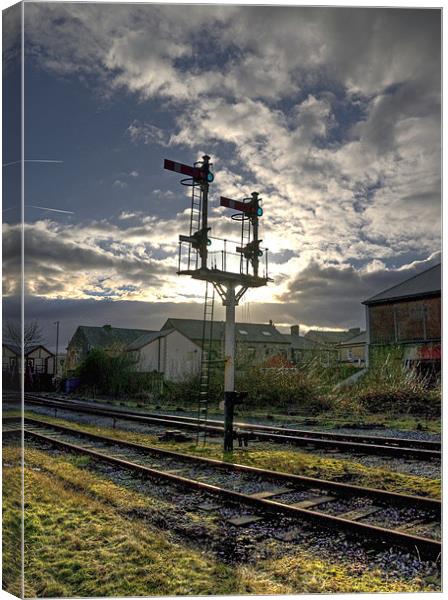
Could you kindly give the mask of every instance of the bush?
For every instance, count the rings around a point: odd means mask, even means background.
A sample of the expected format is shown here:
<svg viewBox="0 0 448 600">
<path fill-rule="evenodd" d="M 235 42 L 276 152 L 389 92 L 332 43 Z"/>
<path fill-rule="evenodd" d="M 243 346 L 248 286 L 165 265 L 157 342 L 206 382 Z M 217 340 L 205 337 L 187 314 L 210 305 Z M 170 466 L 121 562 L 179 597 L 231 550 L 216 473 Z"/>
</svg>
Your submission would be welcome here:
<svg viewBox="0 0 448 600">
<path fill-rule="evenodd" d="M 328 409 L 332 404 L 332 399 L 328 396 L 321 393 L 320 385 L 315 373 L 308 370 L 253 367 L 249 369 L 241 369 L 236 371 L 236 390 L 241 391 L 248 391 L 248 396 L 242 408 L 246 409 L 261 408 L 272 408 L 285 411 L 305 410 L 315 412 Z M 199 377 L 195 376 L 179 382 L 170 382 L 166 387 L 165 399 L 170 402 L 196 409 L 199 395 Z M 222 371 L 216 371 L 210 376 L 209 401 L 211 405 L 217 405 L 224 397 L 223 375 Z"/>
<path fill-rule="evenodd" d="M 351 390 L 352 398 L 364 409 L 369 412 L 387 412 L 431 416 L 436 416 L 440 414 L 440 387 L 430 387 L 430 382 L 415 371 L 405 368 L 403 364 L 400 349 L 392 348 L 379 359 L 378 355 L 365 376 Z"/>
<path fill-rule="evenodd" d="M 122 395 L 129 393 L 132 384 L 132 380 L 135 375 L 134 371 L 135 365 L 135 359 L 127 352 L 107 350 L 100 348 L 92 349 L 77 370 L 77 376 L 79 376 L 81 386 L 85 388 L 90 388 L 95 393 L 110 394 L 116 397 Z"/>
</svg>

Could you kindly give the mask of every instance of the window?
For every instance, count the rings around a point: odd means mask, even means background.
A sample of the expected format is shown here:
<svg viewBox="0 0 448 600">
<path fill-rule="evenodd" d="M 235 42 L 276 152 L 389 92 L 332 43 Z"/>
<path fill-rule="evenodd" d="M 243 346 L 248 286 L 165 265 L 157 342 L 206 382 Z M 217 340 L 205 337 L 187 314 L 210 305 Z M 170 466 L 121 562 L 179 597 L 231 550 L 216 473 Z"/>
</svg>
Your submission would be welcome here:
<svg viewBox="0 0 448 600">
<path fill-rule="evenodd" d="M 45 359 L 41 358 L 38 358 L 34 359 L 34 368 L 36 373 L 45 373 L 46 371 Z"/>
<path fill-rule="evenodd" d="M 262 331 L 262 334 L 266 336 L 271 336 L 271 333 L 267 331 Z"/>
<path fill-rule="evenodd" d="M 248 332 L 245 330 L 240 329 L 240 330 L 237 331 L 242 335 L 248 335 Z"/>
</svg>

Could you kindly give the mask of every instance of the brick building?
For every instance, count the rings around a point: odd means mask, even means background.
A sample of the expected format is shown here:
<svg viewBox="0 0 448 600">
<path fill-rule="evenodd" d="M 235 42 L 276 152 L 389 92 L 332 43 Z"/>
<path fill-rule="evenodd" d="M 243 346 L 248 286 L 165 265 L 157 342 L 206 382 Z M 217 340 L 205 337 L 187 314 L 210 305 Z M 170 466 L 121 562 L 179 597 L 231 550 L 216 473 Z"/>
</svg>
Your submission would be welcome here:
<svg viewBox="0 0 448 600">
<path fill-rule="evenodd" d="M 374 358 L 375 352 L 382 348 L 393 347 L 398 348 L 401 352 L 401 357 L 407 366 L 416 368 L 424 373 L 440 372 L 441 354 L 441 265 L 439 264 L 392 287 L 364 301 L 366 312 L 368 355 L 369 362 Z"/>
</svg>

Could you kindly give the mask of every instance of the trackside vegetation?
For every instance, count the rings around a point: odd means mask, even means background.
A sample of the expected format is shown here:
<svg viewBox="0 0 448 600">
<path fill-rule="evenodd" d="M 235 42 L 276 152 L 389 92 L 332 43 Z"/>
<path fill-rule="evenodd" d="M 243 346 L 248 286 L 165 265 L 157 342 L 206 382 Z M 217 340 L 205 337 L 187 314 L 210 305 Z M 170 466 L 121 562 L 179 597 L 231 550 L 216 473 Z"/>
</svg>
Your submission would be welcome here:
<svg viewBox="0 0 448 600">
<path fill-rule="evenodd" d="M 236 370 L 236 389 L 249 392 L 241 410 L 246 414 L 265 410 L 281 414 L 335 417 L 348 415 L 353 419 L 366 419 L 370 415 L 387 415 L 391 417 L 420 417 L 424 419 L 436 419 L 440 417 L 441 403 L 441 390 L 440 381 L 423 377 L 414 370 L 406 369 L 396 349 L 390 348 L 382 352 L 378 352 L 370 368 L 362 372 L 357 382 L 350 385 L 344 385 L 344 380 L 358 371 L 353 367 L 335 364 L 328 366 L 315 359 L 297 368 L 278 367 L 272 368 L 243 364 Z M 128 401 L 133 401 L 162 408 L 166 407 L 192 410 L 196 409 L 199 387 L 199 377 L 190 377 L 178 382 L 163 381 L 163 375 L 156 373 L 135 373 L 135 359 L 128 353 L 116 350 L 93 349 L 77 370 L 81 383 L 81 392 L 88 397 L 106 397 Z M 223 382 L 222 371 L 217 370 L 211 374 L 209 395 L 211 408 L 217 408 L 223 396 Z"/>
</svg>

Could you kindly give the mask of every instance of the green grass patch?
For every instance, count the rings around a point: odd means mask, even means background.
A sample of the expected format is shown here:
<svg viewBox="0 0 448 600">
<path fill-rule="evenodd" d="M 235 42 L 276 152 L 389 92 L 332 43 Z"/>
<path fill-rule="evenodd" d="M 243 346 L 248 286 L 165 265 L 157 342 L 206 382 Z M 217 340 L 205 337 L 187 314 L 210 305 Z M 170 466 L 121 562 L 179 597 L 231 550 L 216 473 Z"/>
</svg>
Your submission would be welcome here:
<svg viewBox="0 0 448 600">
<path fill-rule="evenodd" d="M 22 550 L 21 546 L 22 522 L 21 455 L 20 447 L 8 447 L 3 443 L 3 465 L 2 496 L 2 543 L 3 561 L 2 577 L 3 589 L 13 595 L 18 597 L 22 594 L 21 573 L 21 562 Z"/>
</svg>

